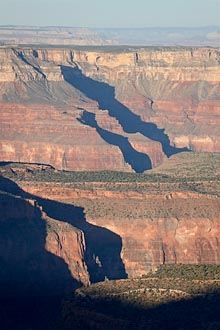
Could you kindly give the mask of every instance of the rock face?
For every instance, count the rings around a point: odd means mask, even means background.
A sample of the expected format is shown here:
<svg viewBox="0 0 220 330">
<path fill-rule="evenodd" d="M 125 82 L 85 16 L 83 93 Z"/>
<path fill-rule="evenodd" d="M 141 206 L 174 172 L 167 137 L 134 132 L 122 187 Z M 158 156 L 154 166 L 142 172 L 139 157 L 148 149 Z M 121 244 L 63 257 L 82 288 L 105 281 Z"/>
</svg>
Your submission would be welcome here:
<svg viewBox="0 0 220 330">
<path fill-rule="evenodd" d="M 0 258 L 1 262 L 0 285 L 1 298 L 9 296 L 54 296 L 67 294 L 82 284 L 88 285 L 90 281 L 89 275 L 84 261 L 85 247 L 84 236 L 83 232 L 67 223 L 62 222 L 48 217 L 36 200 L 22 197 L 23 192 L 18 186 L 8 179 L 1 177 L 0 180 L 1 185 L 0 202 L 1 216 L 0 225 L 1 229 L 0 240 Z"/>
<path fill-rule="evenodd" d="M 92 282 L 102 281 L 106 278 L 113 279 L 123 278 L 127 276 L 120 256 L 122 245 L 120 236 L 104 227 L 97 226 L 87 221 L 83 207 L 65 203 L 59 198 L 50 199 L 49 195 L 44 199 L 43 194 L 33 195 L 34 189 L 23 190 L 14 182 L 0 175 L 0 203 L 1 217 L 0 226 L 1 230 L 0 241 L 0 259 L 1 263 L 0 284 L 0 291 L 2 295 L 7 294 L 8 286 L 11 286 L 10 294 L 35 295 L 46 295 L 51 296 L 68 294 L 78 286 L 82 285 L 88 285 Z M 55 189 L 59 196 L 63 191 Z"/>
<path fill-rule="evenodd" d="M 70 203 L 70 201 L 77 205 L 81 205 L 85 210 L 85 215 L 88 222 L 93 225 L 106 228 L 112 232 L 120 236 L 122 241 L 121 254 L 122 261 L 124 265 L 126 274 L 130 277 L 134 277 L 143 275 L 151 269 L 161 264 L 168 263 L 198 264 L 203 263 L 214 263 L 218 264 L 220 261 L 219 246 L 219 238 L 220 229 L 219 220 L 220 198 L 216 196 L 200 194 L 193 192 L 175 192 L 171 193 L 165 192 L 153 194 L 149 192 L 147 193 L 136 193 L 132 191 L 127 193 L 108 191 L 102 189 L 97 185 L 93 188 L 93 192 L 89 189 L 86 191 L 74 190 L 60 187 L 52 188 L 52 185 L 47 185 L 45 189 L 40 185 L 33 188 L 29 184 L 24 186 L 24 189 L 37 195 L 48 196 L 53 199 L 58 199 Z M 105 241 L 102 241 L 102 248 L 105 249 Z M 104 256 L 99 257 L 101 264 Z M 107 258 L 111 258 L 109 253 Z"/>
<path fill-rule="evenodd" d="M 127 218 L 123 219 L 119 222 L 105 221 L 105 226 L 117 233 L 122 237 L 123 244 L 122 257 L 127 272 L 130 277 L 140 276 L 144 274 L 150 269 L 160 264 L 171 263 L 196 264 L 205 263 L 219 263 L 220 260 L 218 234 L 219 236 L 219 218 L 218 214 L 220 207 L 220 200 L 215 198 L 208 199 L 196 194 L 180 194 L 176 193 L 154 197 L 148 196 L 142 201 L 132 203 L 134 207 L 144 209 L 142 216 L 139 211 L 139 217 L 130 221 L 128 227 L 128 222 Z M 167 216 L 153 215 L 149 216 L 150 211 L 157 207 L 163 214 L 168 213 Z M 103 223 L 101 219 L 93 219 L 92 223 L 102 225 Z M 207 211 L 203 208 L 212 208 L 213 212 Z M 202 213 L 197 211 L 202 207 Z M 143 216 L 144 213 L 149 215 Z"/>
<path fill-rule="evenodd" d="M 179 263 L 188 264 L 219 264 L 220 260 L 219 247 L 219 236 L 220 232 L 219 219 L 220 202 L 219 191 L 219 155 L 213 156 L 213 161 L 216 165 L 215 172 L 206 174 L 206 160 L 209 164 L 212 156 L 204 154 L 203 163 L 201 157 L 186 153 L 171 157 L 166 163 L 172 163 L 150 172 L 157 173 L 173 173 L 176 166 L 181 159 L 183 164 L 182 169 L 176 170 L 177 178 L 165 174 L 161 176 L 141 181 L 108 181 L 104 182 L 66 179 L 61 173 L 51 169 L 47 170 L 43 168 L 39 171 L 38 166 L 28 165 L 24 168 L 8 165 L 0 170 L 2 174 L 14 179 L 19 185 L 15 184 L 8 190 L 1 184 L 4 193 L 11 192 L 16 196 L 15 200 L 29 205 L 25 213 L 17 206 L 10 202 L 11 208 L 7 207 L 3 213 L 3 219 L 17 219 L 18 215 L 31 220 L 27 223 L 32 224 L 33 211 L 37 211 L 42 222 L 47 225 L 47 229 L 44 233 L 44 244 L 47 251 L 64 261 L 74 279 L 85 284 L 102 280 L 141 276 L 161 264 Z M 44 179 L 39 179 L 38 173 L 48 171 Z M 187 180 L 184 175 L 191 167 L 191 177 Z M 9 242 L 7 250 L 11 251 Z M 6 238 L 2 237 L 3 243 Z"/>
<path fill-rule="evenodd" d="M 97 50 L 50 48 L 14 48 L 0 47 L 0 65 L 1 69 L 0 82 L 0 120 L 1 124 L 0 141 L 0 160 L 50 164 L 58 169 L 75 170 L 113 170 L 142 172 L 157 166 L 173 154 L 189 149 L 199 151 L 220 151 L 219 123 L 220 89 L 219 77 L 220 69 L 219 63 L 220 53 L 219 49 L 203 48 L 186 48 L 124 49 L 108 51 L 104 48 Z"/>
</svg>

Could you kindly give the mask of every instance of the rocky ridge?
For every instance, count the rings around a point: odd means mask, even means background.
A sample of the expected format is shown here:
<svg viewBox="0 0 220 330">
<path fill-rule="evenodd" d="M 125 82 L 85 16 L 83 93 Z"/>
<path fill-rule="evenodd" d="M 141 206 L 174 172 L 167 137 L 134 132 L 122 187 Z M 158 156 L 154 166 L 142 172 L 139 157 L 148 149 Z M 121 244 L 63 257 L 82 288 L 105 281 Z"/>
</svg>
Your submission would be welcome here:
<svg viewBox="0 0 220 330">
<path fill-rule="evenodd" d="M 189 46 L 193 45 L 202 46 L 219 46 L 219 27 L 217 26 L 182 28 L 175 27 L 165 28 L 161 28 L 157 27 L 153 28 L 112 28 L 97 28 L 63 27 L 58 26 L 54 27 L 19 26 L 18 26 L 0 26 L 0 44 L 33 44 L 37 45 L 41 44 L 50 45 L 125 45 L 148 45 L 146 46 L 159 45 L 169 46 L 178 45 L 185 45 Z"/>
</svg>

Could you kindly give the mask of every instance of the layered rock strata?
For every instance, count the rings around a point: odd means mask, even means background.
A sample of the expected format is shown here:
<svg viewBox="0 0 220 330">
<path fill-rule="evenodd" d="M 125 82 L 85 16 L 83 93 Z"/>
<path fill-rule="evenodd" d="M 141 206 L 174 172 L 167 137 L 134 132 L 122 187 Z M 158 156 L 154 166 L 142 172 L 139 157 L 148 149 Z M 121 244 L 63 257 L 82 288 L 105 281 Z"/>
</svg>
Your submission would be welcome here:
<svg viewBox="0 0 220 330">
<path fill-rule="evenodd" d="M 1 69 L 0 116 L 1 129 L 0 136 L 0 155 L 2 161 L 18 161 L 50 164 L 60 169 L 73 170 L 102 170 L 106 169 L 142 172 L 159 165 L 170 155 L 187 149 L 199 151 L 220 151 L 219 126 L 220 86 L 219 82 L 220 70 L 219 62 L 220 54 L 219 49 L 209 48 L 146 48 L 138 49 L 126 48 L 112 51 L 103 49 L 96 50 L 51 48 L 13 48 L 1 47 L 0 52 L 0 65 Z M 81 120 L 85 113 L 93 114 L 95 122 Z M 133 162 L 134 157 L 142 165 Z"/>
<path fill-rule="evenodd" d="M 14 189 L 14 194 L 27 199 L 39 207 L 44 219 L 48 224 L 46 244 L 48 251 L 62 258 L 68 266 L 73 277 L 82 283 L 95 282 L 100 280 L 140 276 L 161 264 L 171 263 L 196 264 L 216 264 L 220 263 L 219 246 L 219 212 L 220 208 L 219 187 L 219 165 L 216 166 L 216 178 L 214 179 L 211 173 L 205 175 L 204 162 L 195 168 L 192 167 L 193 159 L 198 161 L 198 157 L 186 157 L 173 157 L 170 161 L 171 166 L 161 167 L 162 176 L 140 181 L 101 182 L 68 180 L 60 173 L 52 169 L 42 168 L 39 173 L 38 167 L 28 165 L 24 169 L 8 165 L 7 169 L 1 171 L 4 176 L 14 177 L 20 187 L 18 191 Z M 184 164 L 176 179 L 169 174 L 181 158 Z M 193 170 L 188 180 L 182 176 L 191 166 Z M 45 172 L 44 176 L 47 180 L 39 180 L 39 174 Z M 217 162 L 220 157 L 213 157 Z M 209 159 L 204 155 L 204 161 Z M 59 174 L 59 180 L 54 179 Z"/>
<path fill-rule="evenodd" d="M 168 263 L 198 264 L 203 263 L 219 264 L 220 260 L 219 247 L 219 234 L 220 230 L 219 221 L 220 198 L 216 196 L 185 192 L 161 193 L 157 192 L 156 195 L 149 193 L 136 193 L 132 191 L 127 193 L 122 193 L 99 189 L 98 185 L 93 187 L 94 191 L 88 190 L 73 190 L 70 188 L 63 188 L 59 187 L 53 188 L 49 185 L 42 189 L 42 186 L 33 188 L 29 186 L 24 186 L 29 192 L 45 196 L 84 207 L 87 221 L 93 225 L 106 228 L 120 236 L 122 240 L 121 258 L 129 277 L 141 276 L 157 265 Z"/>
<path fill-rule="evenodd" d="M 20 196 L 21 190 L 11 181 L 0 177 L 1 186 L 0 197 L 1 218 L 0 223 L 1 230 L 0 239 L 0 260 L 1 265 L 0 284 L 1 297 L 10 296 L 54 296 L 67 294 L 82 284 L 87 285 L 91 282 L 84 259 L 85 247 L 84 233 L 80 230 L 67 223 L 48 217 L 36 200 Z"/>
</svg>

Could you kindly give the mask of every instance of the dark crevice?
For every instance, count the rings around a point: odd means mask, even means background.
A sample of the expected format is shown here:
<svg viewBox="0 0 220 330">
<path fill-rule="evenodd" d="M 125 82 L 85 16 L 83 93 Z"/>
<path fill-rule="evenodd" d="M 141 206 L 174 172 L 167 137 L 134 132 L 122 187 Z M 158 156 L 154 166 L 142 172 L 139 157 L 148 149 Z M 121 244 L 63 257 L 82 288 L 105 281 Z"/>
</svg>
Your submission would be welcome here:
<svg viewBox="0 0 220 330">
<path fill-rule="evenodd" d="M 63 298 L 81 285 L 78 281 L 73 278 L 65 261 L 61 258 L 47 251 L 45 247 L 47 232 L 46 223 L 42 216 L 40 209 L 36 207 L 23 198 L 18 198 L 26 194 L 12 181 L 0 176 L 0 280 L 0 328 L 3 330 L 19 330 L 23 329 L 44 330 L 48 330 L 50 325 L 54 324 Z"/>
<path fill-rule="evenodd" d="M 32 64 L 27 60 L 22 52 L 23 51 L 18 51 L 15 49 L 13 49 L 14 52 L 17 57 L 19 58 L 25 63 L 30 66 L 36 71 L 43 76 L 44 79 L 46 79 L 46 75 L 39 69 L 40 68 Z M 36 52 L 35 50 L 35 55 L 33 52 L 34 57 L 38 57 L 36 56 Z"/>
<path fill-rule="evenodd" d="M 33 56 L 36 58 L 38 58 L 38 52 L 35 50 L 33 50 Z"/>
<path fill-rule="evenodd" d="M 28 202 L 28 200 L 36 200 L 36 197 L 25 192 L 14 182 L 4 177 L 0 176 L 0 197 L 1 201 L 0 208 L 1 213 L 0 224 L 0 243 L 5 248 L 0 250 L 0 292 L 2 296 L 6 289 L 8 296 L 13 295 L 16 291 L 19 295 L 28 296 L 31 294 L 35 296 L 43 296 L 62 295 L 67 293 L 75 287 L 80 285 L 71 275 L 68 269 L 67 265 L 63 259 L 47 251 L 45 247 L 47 232 L 46 223 L 42 216 L 41 210 L 34 204 Z M 10 283 L 9 287 L 1 285 L 4 281 Z"/>
<path fill-rule="evenodd" d="M 167 134 L 165 134 L 164 129 L 159 129 L 155 124 L 142 121 L 140 117 L 132 112 L 131 110 L 118 101 L 115 97 L 115 88 L 111 86 L 106 83 L 100 82 L 90 78 L 84 75 L 77 65 L 74 68 L 69 66 L 61 66 L 62 73 L 65 80 L 75 88 L 82 92 L 89 98 L 98 102 L 100 110 L 108 110 L 110 116 L 116 118 L 126 133 L 139 133 L 148 138 L 154 141 L 160 142 L 162 146 L 163 151 L 167 157 L 180 152 L 189 151 L 188 147 L 182 148 L 178 148 L 171 146 L 169 138 Z"/>
<path fill-rule="evenodd" d="M 47 251 L 45 247 L 47 232 L 47 225 L 38 206 L 51 218 L 67 223 L 83 231 L 85 239 L 85 248 L 84 261 L 87 266 L 91 282 L 99 282 L 107 278 L 112 279 L 128 278 L 120 255 L 122 247 L 121 237 L 108 229 L 90 224 L 86 221 L 84 208 L 38 197 L 25 192 L 14 182 L 0 175 L 0 215 L 0 316 L 1 329 L 43 329 L 49 329 L 48 325 L 56 321 L 56 315 L 59 311 L 59 307 L 62 300 L 67 294 L 71 294 L 81 284 L 72 277 L 67 265 L 63 259 Z M 35 200 L 35 204 L 28 203 L 27 199 Z"/>
<path fill-rule="evenodd" d="M 95 128 L 97 132 L 102 138 L 104 140 L 108 143 L 119 147 L 123 155 L 125 162 L 129 164 L 136 173 L 141 173 L 152 168 L 151 160 L 150 159 L 146 154 L 136 151 L 132 146 L 128 140 L 128 138 L 108 131 L 102 128 L 98 125 L 94 114 L 87 111 L 84 111 L 82 115 L 78 120 L 82 123 L 91 127 Z"/>
<path fill-rule="evenodd" d="M 49 217 L 59 221 L 66 222 L 83 231 L 85 238 L 86 247 L 85 256 L 85 262 L 88 268 L 91 281 L 96 282 L 104 280 L 105 278 L 112 279 L 118 279 L 127 277 L 123 263 L 120 255 L 122 247 L 122 241 L 120 236 L 105 228 L 93 225 L 87 222 L 85 217 L 84 208 L 47 199 L 41 198 L 37 196 L 24 192 L 17 184 L 10 180 L 2 177 L 0 177 L 0 190 L 7 193 L 13 194 L 13 195 L 28 199 L 35 200 L 37 203 Z"/>
<path fill-rule="evenodd" d="M 128 278 L 120 255 L 122 247 L 122 241 L 120 236 L 105 228 L 93 225 L 86 221 L 84 208 L 47 199 L 43 199 L 35 196 L 31 196 L 36 199 L 38 204 L 41 206 L 48 216 L 60 221 L 66 222 L 83 231 L 85 238 L 86 252 L 85 250 L 84 260 L 87 266 L 91 282 L 97 282 L 102 281 L 106 278 L 111 279 L 115 279 Z"/>
</svg>

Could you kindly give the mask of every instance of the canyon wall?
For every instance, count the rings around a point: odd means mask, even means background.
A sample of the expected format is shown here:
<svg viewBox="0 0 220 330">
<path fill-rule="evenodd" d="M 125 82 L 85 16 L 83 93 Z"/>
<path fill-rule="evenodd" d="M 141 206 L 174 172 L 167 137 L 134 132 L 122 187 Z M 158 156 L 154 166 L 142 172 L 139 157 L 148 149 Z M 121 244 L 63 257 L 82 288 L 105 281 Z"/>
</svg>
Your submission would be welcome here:
<svg viewBox="0 0 220 330">
<path fill-rule="evenodd" d="M 208 48 L 146 48 L 134 49 L 127 47 L 110 50 L 103 48 L 95 49 L 45 48 L 20 48 L 0 47 L 0 66 L 1 70 L 0 81 L 0 123 L 1 127 L 0 138 L 0 153 L 1 161 L 14 161 L 50 164 L 58 169 L 73 170 L 110 170 L 142 172 L 158 166 L 168 157 L 179 152 L 189 150 L 219 152 L 220 148 L 219 126 L 220 88 L 219 78 L 220 74 L 220 49 Z"/>
<path fill-rule="evenodd" d="M 130 189 L 126 192 L 120 192 L 120 186 L 115 186 L 114 192 L 111 188 L 116 184 L 104 184 L 93 183 L 82 189 L 75 189 L 63 184 L 33 184 L 23 182 L 22 186 L 24 190 L 37 196 L 45 197 L 65 203 L 83 208 L 88 226 L 92 230 L 94 226 L 107 229 L 121 238 L 120 256 L 126 273 L 129 277 L 137 277 L 147 273 L 151 269 L 161 264 L 179 263 L 188 264 L 216 264 L 220 263 L 219 244 L 219 235 L 220 231 L 219 220 L 220 200 L 219 196 L 211 194 L 204 194 L 196 192 L 165 187 L 155 188 L 157 184 L 140 184 L 139 192 Z M 113 247 L 116 243 L 115 239 L 103 240 L 97 230 L 94 245 L 101 239 L 101 247 L 96 249 L 95 259 L 99 261 L 104 276 L 112 280 L 115 266 L 115 275 L 120 275 L 117 270 L 119 266 L 112 263 L 113 255 Z M 111 277 L 104 267 L 109 263 L 112 270 Z M 88 229 L 84 228 L 85 242 L 88 242 Z M 80 224 L 75 221 L 75 226 L 79 228 Z M 168 191 L 173 189 L 173 193 Z"/>
<path fill-rule="evenodd" d="M 0 261 L 1 265 L 0 282 L 0 286 L 1 298 L 13 296 L 15 297 L 42 296 L 57 296 L 66 294 L 83 284 L 87 285 L 91 282 L 84 259 L 85 250 L 84 233 L 80 230 L 67 223 L 48 217 L 35 199 L 22 197 L 20 193 L 23 193 L 19 187 L 11 181 L 1 177 L 0 180 L 0 202 L 1 216 L 0 225 L 1 229 L 0 240 Z"/>
<path fill-rule="evenodd" d="M 18 263 L 27 268 L 31 278 L 35 273 L 32 267 L 32 259 L 40 259 L 35 268 L 46 269 L 45 280 L 47 281 L 54 269 L 58 269 L 58 281 L 63 280 L 64 273 L 76 281 L 75 285 L 81 283 L 85 285 L 102 280 L 141 276 L 161 264 L 220 264 L 219 237 L 220 232 L 219 221 L 220 210 L 219 165 L 219 154 L 197 154 L 185 152 L 171 157 L 160 167 L 142 175 L 127 173 L 112 173 L 99 176 L 93 173 L 86 174 L 58 171 L 50 166 L 29 164 L 7 164 L 0 167 L 0 185 L 1 233 L 1 256 L 4 268 L 10 254 L 9 264 L 19 270 Z"/>
</svg>

